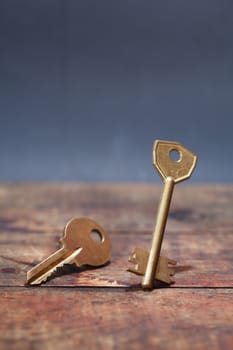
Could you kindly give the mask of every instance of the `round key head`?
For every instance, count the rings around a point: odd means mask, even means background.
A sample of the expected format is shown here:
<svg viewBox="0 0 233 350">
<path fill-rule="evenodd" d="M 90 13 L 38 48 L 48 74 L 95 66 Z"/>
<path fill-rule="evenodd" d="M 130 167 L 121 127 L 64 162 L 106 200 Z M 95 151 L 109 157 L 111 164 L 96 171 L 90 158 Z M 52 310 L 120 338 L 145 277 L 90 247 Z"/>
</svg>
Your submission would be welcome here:
<svg viewBox="0 0 233 350">
<path fill-rule="evenodd" d="M 163 180 L 169 177 L 172 177 L 175 183 L 180 182 L 190 177 L 195 167 L 197 160 L 197 156 L 192 152 L 186 148 L 181 144 L 177 142 L 170 142 L 158 140 L 154 142 L 153 151 L 153 164 L 158 171 Z"/>
<path fill-rule="evenodd" d="M 61 241 L 64 247 L 70 250 L 75 250 L 79 248 L 82 248 L 75 260 L 78 266 L 85 265 L 96 266 L 100 266 L 106 263 L 110 259 L 111 253 L 112 248 L 111 241 L 107 233 L 99 224 L 92 220 L 88 218 L 75 218 L 68 222 L 66 226 L 64 231 L 64 235 Z"/>
</svg>

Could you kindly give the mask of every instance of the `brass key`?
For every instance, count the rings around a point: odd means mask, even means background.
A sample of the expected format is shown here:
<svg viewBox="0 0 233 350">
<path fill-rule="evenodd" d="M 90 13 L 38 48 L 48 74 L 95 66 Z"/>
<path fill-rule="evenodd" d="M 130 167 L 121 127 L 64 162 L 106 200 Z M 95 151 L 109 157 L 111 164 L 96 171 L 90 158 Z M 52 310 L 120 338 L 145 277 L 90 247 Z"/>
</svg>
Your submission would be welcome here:
<svg viewBox="0 0 233 350">
<path fill-rule="evenodd" d="M 161 199 L 158 211 L 156 224 L 152 239 L 152 243 L 145 274 L 142 283 L 143 289 L 153 289 L 153 283 L 159 259 L 160 252 L 168 215 L 173 191 L 175 184 L 184 180 L 190 177 L 195 167 L 197 159 L 197 156 L 179 143 L 163 141 L 158 140 L 154 142 L 153 151 L 153 164 L 158 171 L 164 182 L 164 190 Z M 177 159 L 173 159 L 173 155 L 177 155 Z"/>
<path fill-rule="evenodd" d="M 165 185 L 158 212 L 156 226 L 153 234 L 152 247 L 150 253 L 146 250 L 142 248 L 135 248 L 129 258 L 128 261 L 134 264 L 129 267 L 128 271 L 138 274 L 145 275 L 141 286 L 145 289 L 153 289 L 153 280 L 156 279 L 165 283 L 170 284 L 173 282 L 171 278 L 175 273 L 175 269 L 176 261 L 167 258 L 160 255 L 161 246 L 173 191 L 175 183 L 182 181 L 190 177 L 193 170 L 196 164 L 197 156 L 177 142 L 155 141 L 153 148 L 153 163 L 163 180 Z M 173 158 L 175 152 L 177 158 Z"/>
<path fill-rule="evenodd" d="M 57 268 L 62 266 L 65 264 L 72 264 L 74 263 L 79 267 L 83 265 L 95 266 L 95 267 L 103 265 L 110 259 L 111 253 L 111 242 L 107 233 L 99 224 L 92 220 L 87 218 L 74 218 L 65 226 L 63 237 L 61 241 L 63 247 L 27 272 L 27 284 L 35 285 L 47 280 L 50 275 L 55 272 Z M 92 234 L 97 233 L 99 237 L 99 241 L 94 240 Z"/>
</svg>

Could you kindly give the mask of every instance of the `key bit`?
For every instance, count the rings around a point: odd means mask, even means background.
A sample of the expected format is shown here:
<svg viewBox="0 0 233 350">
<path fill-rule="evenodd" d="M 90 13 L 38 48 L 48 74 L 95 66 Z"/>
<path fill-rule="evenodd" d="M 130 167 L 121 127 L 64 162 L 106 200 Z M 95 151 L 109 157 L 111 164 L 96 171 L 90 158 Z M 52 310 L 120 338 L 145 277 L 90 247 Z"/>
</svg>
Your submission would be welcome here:
<svg viewBox="0 0 233 350">
<path fill-rule="evenodd" d="M 134 273 L 139 275 L 143 275 L 145 274 L 149 256 L 149 252 L 146 250 L 142 248 L 138 247 L 136 247 L 132 252 L 128 260 L 129 262 L 135 264 L 130 266 L 127 270 Z M 159 258 L 157 267 L 156 272 L 154 277 L 155 279 L 165 283 L 169 284 L 173 283 L 173 279 L 169 278 L 175 274 L 175 269 L 176 261 L 163 256 L 160 256 Z"/>
<path fill-rule="evenodd" d="M 61 240 L 62 247 L 57 251 L 46 259 L 31 269 L 27 274 L 27 284 L 39 284 L 46 281 L 57 269 L 65 264 L 76 264 L 77 267 L 84 265 L 94 266 L 95 267 L 104 265 L 105 263 L 109 261 L 111 254 L 111 248 L 112 248 L 110 239 L 107 233 L 99 224 L 92 220 L 87 218 L 74 218 L 66 225 L 63 236 Z M 98 240 L 93 239 L 93 233 L 97 235 Z"/>
</svg>

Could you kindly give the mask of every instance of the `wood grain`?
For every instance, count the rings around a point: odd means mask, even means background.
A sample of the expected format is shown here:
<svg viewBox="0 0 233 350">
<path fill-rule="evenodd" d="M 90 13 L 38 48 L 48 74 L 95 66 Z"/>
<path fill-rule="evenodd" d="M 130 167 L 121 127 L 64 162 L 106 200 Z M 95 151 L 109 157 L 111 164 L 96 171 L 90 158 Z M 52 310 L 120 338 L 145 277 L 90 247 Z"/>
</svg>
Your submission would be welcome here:
<svg viewBox="0 0 233 350">
<path fill-rule="evenodd" d="M 126 271 L 128 265 L 127 260 L 130 253 L 134 247 L 139 246 L 149 249 L 156 209 L 160 195 L 159 186 L 149 185 L 98 185 L 52 184 L 22 185 L 8 185 L 0 187 L 1 201 L 0 225 L 1 229 L 0 244 L 0 277 L 1 285 L 12 285 L 23 286 L 26 280 L 26 271 L 56 250 L 66 222 L 73 216 L 91 216 L 107 229 L 113 243 L 112 264 L 100 269 L 84 269 L 70 268 L 60 269 L 56 275 L 45 285 L 80 286 L 100 286 L 129 287 L 139 283 L 142 278 Z M 194 286 L 199 287 L 233 287 L 233 255 L 230 250 L 233 245 L 233 220 L 231 211 L 233 200 L 233 192 L 231 187 L 215 186 L 211 187 L 193 186 L 188 187 L 177 186 L 164 240 L 162 253 L 178 262 L 174 287 Z"/>
<path fill-rule="evenodd" d="M 89 216 L 100 222 L 107 230 L 128 230 L 132 231 L 151 230 L 153 226 L 162 189 L 162 185 L 142 184 L 76 184 L 72 183 L 48 184 L 31 184 L 0 184 L 0 231 L 33 233 L 52 232 L 59 234 L 61 229 L 68 220 L 75 216 Z M 178 184 L 175 189 L 167 228 L 173 231 L 190 231 L 208 227 L 232 227 L 233 218 L 232 214 L 233 192 L 233 186 L 228 185 L 188 185 Z"/>
<path fill-rule="evenodd" d="M 212 231 L 197 234 L 194 232 L 188 236 L 185 232 L 179 233 L 173 233 L 168 231 L 164 240 L 163 251 L 164 255 L 177 260 L 176 273 L 174 277 L 175 284 L 170 287 L 233 287 L 233 265 L 232 256 L 233 236 L 231 232 L 225 232 L 223 241 L 221 233 L 212 233 Z M 125 231 L 111 231 L 110 234 L 113 246 L 113 250 L 111 263 L 101 268 L 96 269 L 88 268 L 78 268 L 74 265 L 61 268 L 56 272 L 44 286 L 82 286 L 123 287 L 133 287 L 141 282 L 142 277 L 126 271 L 130 263 L 126 262 L 133 247 L 137 246 L 147 248 L 150 246 L 151 235 L 147 232 L 142 232 L 135 235 L 133 233 Z M 26 281 L 26 272 L 32 267 L 47 257 L 57 249 L 60 236 L 53 234 L 40 233 L 27 234 L 27 239 L 23 238 L 24 233 L 14 234 L 10 235 L 6 234 L 1 234 L 0 239 L 0 266 L 1 286 L 23 286 Z"/>
<path fill-rule="evenodd" d="M 233 273 L 233 256 L 232 252 L 233 240 L 233 185 L 208 185 L 176 186 L 161 253 L 178 261 L 175 277 L 175 284 L 167 288 L 157 283 L 158 288 L 151 292 L 143 292 L 140 288 L 141 277 L 127 272 L 128 257 L 134 246 L 149 248 L 162 186 L 149 184 L 85 184 L 77 183 L 33 184 L 0 184 L 0 292 L 1 296 L 0 323 L 0 349 L 61 349 L 65 348 L 100 349 L 231 349 L 233 338 L 233 305 L 232 301 Z M 113 250 L 111 263 L 101 268 L 95 269 L 66 266 L 58 270 L 47 283 L 39 287 L 25 287 L 27 270 L 56 250 L 65 224 L 70 219 L 77 216 L 88 216 L 99 222 L 108 232 L 113 244 Z"/>
<path fill-rule="evenodd" d="M 206 289 L 202 290 L 192 289 L 162 289 L 151 292 L 133 291 L 127 291 L 123 289 L 78 289 L 70 288 L 54 289 L 44 288 L 24 289 L 14 287 L 10 289 L 2 287 L 0 291 L 1 303 L 1 341 L 6 349 L 76 349 L 177 349 L 210 349 L 214 350 L 231 349 L 233 338 L 232 328 L 233 324 L 232 319 L 233 305 L 228 301 L 232 300 L 232 289 Z"/>
</svg>

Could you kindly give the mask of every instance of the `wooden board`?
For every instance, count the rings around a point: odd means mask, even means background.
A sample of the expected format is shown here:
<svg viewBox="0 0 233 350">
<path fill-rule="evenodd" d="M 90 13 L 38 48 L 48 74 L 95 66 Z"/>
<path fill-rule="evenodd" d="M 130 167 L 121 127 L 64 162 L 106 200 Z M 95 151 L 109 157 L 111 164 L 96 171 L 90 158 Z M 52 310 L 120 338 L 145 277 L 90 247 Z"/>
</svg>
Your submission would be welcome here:
<svg viewBox="0 0 233 350">
<path fill-rule="evenodd" d="M 127 291 L 120 289 L 85 288 L 81 290 L 77 288 L 60 288 L 55 289 L 43 288 L 24 289 L 12 287 L 11 289 L 5 287 L 0 289 L 1 305 L 1 336 L 2 348 L 11 349 L 121 349 L 231 349 L 233 340 L 232 327 L 232 307 L 229 303 L 233 296 L 232 289 L 187 289 L 159 289 L 149 293 L 140 291 Z"/>
<path fill-rule="evenodd" d="M 232 258 L 233 234 L 229 232 L 224 232 L 224 242 L 220 232 L 210 232 L 190 233 L 188 236 L 185 232 L 179 233 L 173 233 L 168 231 L 164 240 L 163 254 L 177 261 L 175 282 L 170 288 L 179 287 L 233 287 L 233 263 Z M 132 288 L 141 282 L 141 276 L 130 273 L 125 270 L 131 265 L 127 261 L 129 255 L 133 248 L 137 246 L 149 249 L 150 245 L 151 235 L 147 232 L 143 232 L 135 234 L 125 231 L 110 231 L 113 248 L 111 263 L 103 267 L 96 269 L 84 267 L 78 269 L 75 265 L 69 266 L 65 266 L 57 271 L 43 287 L 52 286 L 79 286 L 124 287 Z M 59 235 L 54 234 L 38 233 L 27 234 L 14 232 L 13 234 L 1 234 L 0 239 L 0 262 L 1 286 L 24 286 L 26 279 L 26 272 L 32 267 L 47 257 L 58 248 Z"/>
<path fill-rule="evenodd" d="M 151 292 L 143 292 L 140 287 L 141 277 L 126 271 L 129 264 L 126 260 L 135 246 L 149 248 L 162 186 L 149 184 L 82 184 L 76 183 L 45 184 L 0 184 L 0 291 L 2 304 L 0 314 L 0 349 L 7 349 L 62 348 L 125 349 L 172 349 L 231 349 L 233 340 L 233 256 L 232 252 L 233 240 L 233 185 L 180 185 L 176 186 L 162 249 L 163 254 L 178 261 L 174 284 L 167 288 L 159 288 Z M 27 271 L 58 248 L 64 225 L 70 219 L 77 216 L 88 216 L 99 222 L 108 232 L 112 240 L 113 248 L 111 263 L 102 268 L 95 269 L 66 266 L 58 270 L 47 283 L 39 287 L 24 287 Z"/>
</svg>

